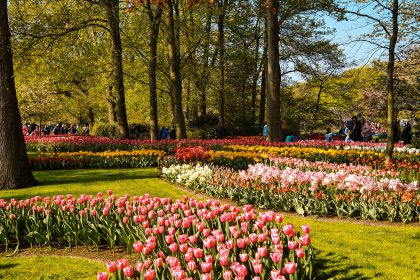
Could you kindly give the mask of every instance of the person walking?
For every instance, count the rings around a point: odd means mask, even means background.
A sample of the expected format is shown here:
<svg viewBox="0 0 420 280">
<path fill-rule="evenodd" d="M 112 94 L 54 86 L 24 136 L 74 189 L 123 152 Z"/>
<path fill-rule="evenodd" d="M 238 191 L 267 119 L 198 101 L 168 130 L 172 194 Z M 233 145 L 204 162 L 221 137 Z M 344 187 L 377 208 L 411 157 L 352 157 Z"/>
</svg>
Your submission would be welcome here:
<svg viewBox="0 0 420 280">
<path fill-rule="evenodd" d="M 411 130 L 412 130 L 410 121 L 408 121 L 405 126 L 401 134 L 401 139 L 404 143 L 406 145 L 411 143 L 412 138 L 412 134 Z"/>
<path fill-rule="evenodd" d="M 370 142 L 372 137 L 372 132 L 370 123 L 367 121 L 362 117 L 361 120 L 362 126 L 361 135 L 364 143 L 365 142 Z"/>
<path fill-rule="evenodd" d="M 269 140 L 268 139 L 268 126 L 267 122 L 264 122 L 263 131 L 263 136 L 265 141 Z"/>
</svg>

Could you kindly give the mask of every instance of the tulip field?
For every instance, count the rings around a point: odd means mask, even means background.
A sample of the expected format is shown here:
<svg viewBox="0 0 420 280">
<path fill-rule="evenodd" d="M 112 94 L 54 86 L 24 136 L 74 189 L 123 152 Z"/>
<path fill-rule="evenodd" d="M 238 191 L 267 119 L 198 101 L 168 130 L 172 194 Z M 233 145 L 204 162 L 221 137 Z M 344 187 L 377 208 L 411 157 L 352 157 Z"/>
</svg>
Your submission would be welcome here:
<svg viewBox="0 0 420 280">
<path fill-rule="evenodd" d="M 385 164 L 382 144 L 314 141 L 272 144 L 256 139 L 158 141 L 116 140 L 94 137 L 46 137 L 26 139 L 31 165 L 41 185 L 32 188 L 12 191 L 0 191 L 0 269 L 0 279 L 27 277 L 7 265 L 15 260 L 19 266 L 21 252 L 31 252 L 32 248 L 52 248 L 71 251 L 86 248 L 92 251 L 106 250 L 108 257 L 92 275 L 79 278 L 100 279 L 286 279 L 418 279 L 420 257 L 418 253 L 420 225 L 420 150 L 397 145 L 394 160 Z M 71 278 L 78 279 L 77 268 Z"/>
</svg>

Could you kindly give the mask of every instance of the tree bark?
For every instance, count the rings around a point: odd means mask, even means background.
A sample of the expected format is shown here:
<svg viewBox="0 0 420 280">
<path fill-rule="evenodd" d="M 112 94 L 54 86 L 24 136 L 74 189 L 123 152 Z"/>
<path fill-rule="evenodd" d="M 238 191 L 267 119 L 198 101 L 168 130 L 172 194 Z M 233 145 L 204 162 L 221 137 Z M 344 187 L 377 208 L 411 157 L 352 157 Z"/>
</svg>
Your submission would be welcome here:
<svg viewBox="0 0 420 280">
<path fill-rule="evenodd" d="M 316 123 L 318 115 L 320 104 L 320 100 L 323 88 L 323 81 L 320 81 L 320 84 L 318 93 L 317 97 L 317 101 L 313 118 L 313 123 L 312 127 L 311 132 L 313 132 L 316 126 Z"/>
<path fill-rule="evenodd" d="M 399 0 L 393 0 L 392 7 L 392 32 L 389 43 L 388 61 L 387 68 L 387 77 L 386 88 L 388 104 L 387 105 L 388 114 L 387 119 L 387 145 L 385 153 L 385 158 L 387 163 L 392 158 L 394 146 L 394 134 L 393 125 L 396 120 L 394 116 L 394 106 L 395 108 L 394 99 L 395 94 L 394 81 L 395 52 L 395 50 L 398 37 L 398 24 L 399 4 Z"/>
<path fill-rule="evenodd" d="M 261 60 L 262 69 L 261 88 L 260 98 L 259 111 L 259 126 L 262 127 L 264 123 L 265 119 L 266 107 L 266 85 L 267 65 L 267 34 L 266 25 L 265 23 L 264 36 L 264 48 Z"/>
<path fill-rule="evenodd" d="M 108 108 L 108 114 L 109 122 L 112 124 L 116 123 L 117 121 L 115 109 L 116 105 L 115 104 L 115 99 L 113 95 L 113 88 L 110 84 L 110 86 L 108 86 L 107 100 Z"/>
<path fill-rule="evenodd" d="M 225 98 L 224 94 L 225 88 L 225 56 L 224 58 L 225 52 L 224 26 L 225 10 L 225 0 L 218 0 L 218 37 L 219 59 L 219 69 L 220 73 L 219 82 L 219 108 L 220 122 L 219 124 L 222 128 L 225 127 Z"/>
<path fill-rule="evenodd" d="M 177 139 L 183 139 L 187 138 L 184 114 L 182 104 L 182 80 L 180 66 L 180 53 L 178 36 L 179 22 L 175 22 L 178 18 L 174 19 L 174 14 L 177 15 L 177 3 L 173 3 L 173 0 L 169 0 L 168 3 L 166 18 L 168 27 L 167 34 L 167 51 L 169 66 L 170 94 L 174 118 Z"/>
<path fill-rule="evenodd" d="M 113 85 L 115 90 L 116 108 L 117 120 L 119 128 L 121 138 L 125 139 L 129 137 L 129 133 L 125 99 L 125 95 L 123 73 L 122 47 L 119 24 L 120 26 L 119 13 L 119 0 L 103 0 L 107 16 L 107 19 L 110 31 L 111 39 L 111 53 L 112 57 Z"/>
<path fill-rule="evenodd" d="M 9 27 L 7 9 L 7 0 L 0 0 L 0 128 L 0 190 L 23 188 L 33 186 L 36 182 L 32 174 L 26 150 L 26 148 L 21 126 L 21 117 L 19 112 L 14 79 L 13 62 L 13 58 L 10 40 L 11 36 Z"/>
<path fill-rule="evenodd" d="M 212 12 L 208 11 L 208 15 L 206 23 L 205 32 L 205 38 L 203 54 L 203 58 L 204 62 L 203 66 L 204 68 L 202 77 L 200 77 L 199 90 L 200 88 L 200 111 L 202 116 L 206 116 L 207 111 L 206 108 L 206 91 L 208 82 L 209 62 L 209 56 L 210 36 L 211 28 Z M 209 10 L 210 8 L 207 9 Z"/>
<path fill-rule="evenodd" d="M 159 140 L 158 108 L 157 99 L 157 53 L 158 43 L 159 29 L 162 13 L 162 7 L 158 6 L 156 14 L 154 15 L 150 0 L 148 0 L 147 5 L 147 9 L 151 30 L 149 41 L 149 49 L 150 53 L 149 62 L 149 90 L 150 94 L 149 98 L 150 102 L 150 134 L 151 140 Z"/>
<path fill-rule="evenodd" d="M 278 13 L 278 0 L 268 0 L 266 8 L 267 34 L 267 78 L 266 82 L 267 86 L 267 118 L 269 131 L 268 140 L 272 142 L 281 140 L 281 126 L 280 103 L 280 84 L 281 78 L 279 62 L 279 36 Z"/>
</svg>

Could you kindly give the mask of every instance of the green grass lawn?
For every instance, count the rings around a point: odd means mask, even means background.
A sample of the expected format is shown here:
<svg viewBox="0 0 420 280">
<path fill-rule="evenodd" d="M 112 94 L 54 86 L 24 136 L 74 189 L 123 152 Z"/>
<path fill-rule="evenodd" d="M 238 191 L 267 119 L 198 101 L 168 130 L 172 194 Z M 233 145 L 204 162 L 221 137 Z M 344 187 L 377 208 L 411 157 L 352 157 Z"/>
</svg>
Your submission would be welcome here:
<svg viewBox="0 0 420 280">
<path fill-rule="evenodd" d="M 319 279 L 420 279 L 420 224 L 409 225 L 397 224 L 368 224 L 358 223 L 346 220 L 319 220 L 315 218 L 305 218 L 286 214 L 285 222 L 299 226 L 306 223 L 311 225 L 313 243 L 319 251 L 317 258 L 320 271 Z M 26 198 L 36 195 L 47 196 L 70 193 L 74 195 L 85 194 L 94 194 L 112 189 L 117 196 L 126 194 L 137 195 L 148 193 L 154 196 L 180 198 L 186 194 L 202 200 L 206 197 L 195 195 L 159 179 L 155 168 L 145 169 L 74 170 L 34 172 L 40 186 L 25 189 L 9 191 L 0 191 L 0 198 L 9 199 L 13 197 L 18 198 Z M 97 261 L 67 257 L 47 257 L 43 256 L 25 257 L 17 257 L 11 258 L 0 258 L 0 279 L 95 279 L 97 272 L 105 269 L 103 264 Z"/>
</svg>

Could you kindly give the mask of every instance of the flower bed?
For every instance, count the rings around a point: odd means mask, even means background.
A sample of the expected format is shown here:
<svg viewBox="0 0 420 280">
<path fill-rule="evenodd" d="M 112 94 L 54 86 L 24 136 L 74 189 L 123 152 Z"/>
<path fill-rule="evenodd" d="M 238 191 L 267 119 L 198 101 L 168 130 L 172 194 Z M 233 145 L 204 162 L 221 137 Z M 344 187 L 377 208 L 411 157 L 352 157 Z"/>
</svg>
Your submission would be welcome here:
<svg viewBox="0 0 420 280">
<path fill-rule="evenodd" d="M 324 172 L 302 171 L 298 169 L 288 169 L 282 170 L 274 166 L 267 166 L 258 164 L 250 167 L 245 171 L 237 172 L 230 169 L 188 165 L 178 166 L 172 166 L 162 169 L 162 174 L 172 182 L 182 184 L 191 188 L 205 192 L 213 196 L 227 198 L 244 204 L 249 203 L 261 208 L 289 211 L 295 211 L 303 215 L 315 214 L 322 216 L 333 215 L 355 217 L 366 219 L 411 222 L 419 221 L 420 213 L 420 193 L 417 181 L 407 184 L 402 183 L 399 179 L 384 178 L 377 180 L 369 176 L 358 176 L 342 172 L 332 173 Z M 199 178 L 205 178 L 205 182 Z"/>
<path fill-rule="evenodd" d="M 75 152 L 47 153 L 43 157 L 30 159 L 30 163 L 33 170 L 50 170 L 65 169 L 88 168 L 129 168 L 152 167 L 158 166 L 159 160 L 166 154 L 160 150 L 142 150 L 122 151 L 118 151 L 94 152 L 87 151 Z"/>
<path fill-rule="evenodd" d="M 25 138 L 28 151 L 37 152 L 71 152 L 83 150 L 88 151 L 125 150 L 130 150 L 146 148 L 147 149 L 158 149 L 166 151 L 172 151 L 179 147 L 200 146 L 216 150 L 221 150 L 230 145 L 278 147 L 314 147 L 324 149 L 336 149 L 371 150 L 383 152 L 386 146 L 381 143 L 370 143 L 360 142 L 348 143 L 341 141 L 328 142 L 322 141 L 274 142 L 262 142 L 253 138 L 216 139 L 208 140 L 198 140 L 196 139 L 163 141 L 137 140 L 122 140 L 91 136 L 60 136 L 36 137 L 26 136 Z M 420 149 L 409 148 L 400 144 L 395 144 L 395 152 L 401 153 L 420 154 Z"/>
<path fill-rule="evenodd" d="M 16 252 L 22 243 L 41 246 L 56 243 L 76 246 L 81 244 L 98 246 L 106 244 L 112 250 L 117 245 L 125 246 L 129 253 L 134 253 L 139 261 L 133 266 L 125 259 L 108 263 L 108 272 L 119 275 L 119 279 L 140 277 L 140 279 L 185 279 L 186 277 L 212 279 L 250 278 L 254 276 L 264 278 L 269 275 L 282 279 L 313 279 L 313 261 L 314 253 L 311 243 L 310 226 L 302 226 L 302 233 L 291 224 L 282 226 L 283 215 L 269 211 L 258 214 L 250 204 L 241 208 L 229 205 L 221 205 L 220 201 L 212 200 L 202 202 L 187 198 L 173 203 L 171 199 L 159 198 L 152 198 L 147 195 L 129 199 L 129 194 L 118 199 L 110 193 L 106 199 L 101 193 L 96 197 L 83 195 L 76 199 L 69 195 L 43 198 L 39 197 L 18 201 L 13 199 L 9 202 L 0 199 L 0 245 L 16 244 Z M 107 273 L 98 273 L 98 279 L 108 279 Z"/>
</svg>

